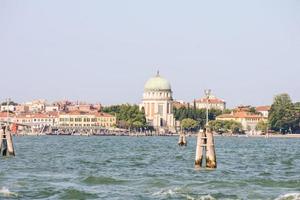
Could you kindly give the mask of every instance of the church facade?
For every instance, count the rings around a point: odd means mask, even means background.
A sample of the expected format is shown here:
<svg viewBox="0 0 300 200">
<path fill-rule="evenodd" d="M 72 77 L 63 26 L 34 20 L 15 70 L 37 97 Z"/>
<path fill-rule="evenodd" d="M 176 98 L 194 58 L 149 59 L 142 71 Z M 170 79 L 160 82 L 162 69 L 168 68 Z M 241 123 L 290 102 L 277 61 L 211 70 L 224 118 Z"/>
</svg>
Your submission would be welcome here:
<svg viewBox="0 0 300 200">
<path fill-rule="evenodd" d="M 172 90 L 169 81 L 160 76 L 159 71 L 156 76 L 149 79 L 144 86 L 144 90 L 142 102 L 140 107 L 144 109 L 146 118 L 148 124 L 152 126 L 159 131 L 165 130 L 171 131 L 175 131 L 175 121 L 173 111 L 173 103 Z"/>
</svg>

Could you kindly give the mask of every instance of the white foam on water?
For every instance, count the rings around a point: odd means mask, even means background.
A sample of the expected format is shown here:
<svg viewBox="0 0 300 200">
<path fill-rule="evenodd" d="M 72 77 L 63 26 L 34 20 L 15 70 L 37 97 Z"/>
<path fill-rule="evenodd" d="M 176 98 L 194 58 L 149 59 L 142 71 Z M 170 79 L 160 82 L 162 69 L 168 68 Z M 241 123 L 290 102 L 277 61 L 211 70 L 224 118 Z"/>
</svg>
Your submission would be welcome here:
<svg viewBox="0 0 300 200">
<path fill-rule="evenodd" d="M 210 195 L 207 195 L 196 198 L 193 197 L 189 195 L 186 196 L 187 200 L 217 200 Z"/>
<path fill-rule="evenodd" d="M 280 196 L 275 199 L 276 200 L 300 200 L 300 193 L 287 193 L 289 194 L 285 194 Z"/>
<path fill-rule="evenodd" d="M 163 189 L 158 192 L 154 193 L 153 196 L 161 196 L 166 197 L 164 196 L 173 197 L 176 195 L 179 196 L 184 197 L 188 200 L 217 200 L 210 195 L 206 195 L 199 197 L 196 198 L 191 196 L 187 194 L 184 194 L 179 191 L 181 191 L 180 188 L 175 188 L 173 189 Z"/>
<path fill-rule="evenodd" d="M 155 196 L 166 196 L 164 195 L 170 196 L 174 195 L 176 192 L 171 189 L 165 189 L 158 192 L 156 192 L 152 195 Z"/>
<path fill-rule="evenodd" d="M 0 196 L 3 195 L 1 196 L 7 197 L 14 196 L 18 196 L 17 193 L 11 192 L 10 192 L 8 188 L 4 187 L 3 186 L 0 190 Z"/>
</svg>

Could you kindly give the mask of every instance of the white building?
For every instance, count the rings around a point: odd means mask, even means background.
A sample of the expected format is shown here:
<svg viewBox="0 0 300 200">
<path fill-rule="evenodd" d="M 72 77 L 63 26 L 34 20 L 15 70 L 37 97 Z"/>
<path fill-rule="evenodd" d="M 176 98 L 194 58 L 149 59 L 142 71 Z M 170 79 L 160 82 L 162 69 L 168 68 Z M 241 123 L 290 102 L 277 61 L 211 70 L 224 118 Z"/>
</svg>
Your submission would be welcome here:
<svg viewBox="0 0 300 200">
<path fill-rule="evenodd" d="M 42 128 L 46 126 L 53 126 L 57 124 L 58 122 L 58 113 L 36 113 L 32 114 L 21 114 L 17 116 L 16 117 L 15 122 L 31 126 L 33 129 L 37 129 Z"/>
<path fill-rule="evenodd" d="M 0 110 L 2 112 L 8 111 L 15 112 L 16 110 L 16 106 L 18 105 L 11 104 L 7 105 L 6 103 L 5 105 L 1 105 Z"/>
<path fill-rule="evenodd" d="M 55 112 L 59 111 L 59 106 L 53 105 L 46 105 L 45 108 L 45 112 Z"/>
<path fill-rule="evenodd" d="M 216 97 L 212 95 L 211 95 L 207 98 L 203 98 L 195 100 L 195 104 L 196 108 L 201 109 L 206 109 L 206 108 L 208 104 L 208 109 L 215 109 L 222 110 L 226 109 L 226 102 L 223 100 Z"/>
<path fill-rule="evenodd" d="M 44 112 L 45 110 L 46 105 L 46 101 L 44 100 L 36 100 L 29 102 L 25 103 L 25 105 L 29 107 L 29 112 Z"/>
<path fill-rule="evenodd" d="M 270 109 L 271 109 L 271 106 L 258 106 L 257 108 L 256 106 L 256 111 L 262 114 L 264 118 L 265 117 L 268 118 Z"/>
<path fill-rule="evenodd" d="M 171 86 L 167 80 L 163 78 L 158 74 L 154 77 L 150 78 L 146 83 L 144 87 L 144 92 L 142 101 L 141 108 L 144 108 L 146 119 L 149 125 L 152 125 L 156 130 L 163 131 L 175 131 L 175 121 L 173 113 L 173 102 Z"/>
</svg>

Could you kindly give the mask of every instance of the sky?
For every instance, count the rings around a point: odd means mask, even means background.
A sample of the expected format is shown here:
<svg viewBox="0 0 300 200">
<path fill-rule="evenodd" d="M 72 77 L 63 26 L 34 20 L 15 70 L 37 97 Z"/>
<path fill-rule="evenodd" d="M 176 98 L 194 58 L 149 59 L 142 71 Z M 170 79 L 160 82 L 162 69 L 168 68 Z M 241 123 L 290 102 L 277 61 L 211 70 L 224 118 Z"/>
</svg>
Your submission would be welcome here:
<svg viewBox="0 0 300 200">
<path fill-rule="evenodd" d="M 264 105 L 271 104 L 276 94 L 288 93 L 294 101 L 300 101 L 300 0 L 229 0 L 225 1 L 177 0 L 105 0 L 90 1 L 66 0 L 0 0 L 0 102 L 9 97 L 20 103 L 36 99 L 46 99 L 50 101 L 65 99 L 95 103 L 100 102 L 105 105 L 124 103 L 140 103 L 145 82 L 159 70 L 161 75 L 171 82 L 174 99 L 188 101 L 202 97 L 206 88 L 211 89 L 214 95 L 225 100 L 230 108 L 239 105 Z"/>
</svg>

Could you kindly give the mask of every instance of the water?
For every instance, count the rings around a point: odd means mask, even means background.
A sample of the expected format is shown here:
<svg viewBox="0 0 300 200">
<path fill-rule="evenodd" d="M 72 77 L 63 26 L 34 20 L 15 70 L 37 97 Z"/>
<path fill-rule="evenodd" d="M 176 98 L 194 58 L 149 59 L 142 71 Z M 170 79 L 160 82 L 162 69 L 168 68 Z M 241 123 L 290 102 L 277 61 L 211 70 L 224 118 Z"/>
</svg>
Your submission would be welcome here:
<svg viewBox="0 0 300 200">
<path fill-rule="evenodd" d="M 283 200 L 300 199 L 300 139 L 230 138 L 216 137 L 216 149 L 218 165 L 217 170 L 210 171 L 204 170 L 198 171 L 194 170 L 195 144 L 196 138 L 192 137 L 188 138 L 188 146 L 184 148 L 177 147 L 177 137 L 105 137 L 53 136 L 31 137 L 15 137 L 16 158 L 0 158 L 0 199 L 147 199 L 266 199 L 277 199 Z"/>
</svg>

